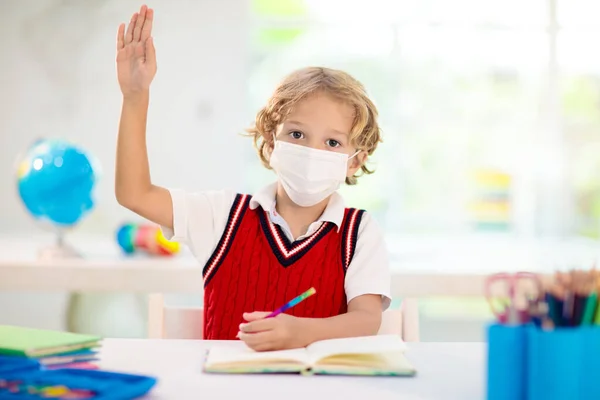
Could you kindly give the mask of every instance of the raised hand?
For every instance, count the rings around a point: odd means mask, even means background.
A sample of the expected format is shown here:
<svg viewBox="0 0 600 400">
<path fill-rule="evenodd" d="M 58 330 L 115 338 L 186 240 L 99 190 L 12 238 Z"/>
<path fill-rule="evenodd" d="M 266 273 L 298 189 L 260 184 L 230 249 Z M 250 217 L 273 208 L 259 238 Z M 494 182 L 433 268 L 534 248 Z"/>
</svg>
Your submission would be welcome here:
<svg viewBox="0 0 600 400">
<path fill-rule="evenodd" d="M 143 5 L 138 13 L 134 13 L 125 33 L 125 24 L 121 24 L 118 29 L 117 38 L 117 53 L 116 60 L 118 81 L 122 92 L 124 96 L 129 96 L 148 91 L 150 84 L 156 73 L 157 67 L 155 50 L 152 36 L 153 14 L 153 10 Z"/>
</svg>

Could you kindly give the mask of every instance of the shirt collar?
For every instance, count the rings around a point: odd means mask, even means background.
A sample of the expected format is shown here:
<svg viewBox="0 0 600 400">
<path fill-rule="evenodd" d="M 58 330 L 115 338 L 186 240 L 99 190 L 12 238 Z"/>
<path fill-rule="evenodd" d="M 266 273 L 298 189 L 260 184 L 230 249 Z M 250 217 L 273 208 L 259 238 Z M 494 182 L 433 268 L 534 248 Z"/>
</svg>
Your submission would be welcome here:
<svg viewBox="0 0 600 400">
<path fill-rule="evenodd" d="M 334 192 L 331 196 L 329 201 L 323 213 L 316 222 L 331 222 L 335 224 L 339 230 L 343 221 L 345 210 L 345 206 L 343 198 L 339 193 Z M 255 209 L 260 206 L 271 215 L 275 210 L 275 199 L 277 187 L 277 181 L 257 191 L 252 197 L 249 205 L 251 209 Z"/>
</svg>

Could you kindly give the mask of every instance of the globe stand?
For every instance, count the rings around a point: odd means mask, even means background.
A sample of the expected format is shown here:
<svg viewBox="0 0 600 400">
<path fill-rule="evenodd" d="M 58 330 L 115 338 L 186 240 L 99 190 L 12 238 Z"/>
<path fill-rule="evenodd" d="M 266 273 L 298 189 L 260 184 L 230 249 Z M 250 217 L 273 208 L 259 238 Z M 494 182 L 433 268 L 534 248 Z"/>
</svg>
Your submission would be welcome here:
<svg viewBox="0 0 600 400">
<path fill-rule="evenodd" d="M 55 244 L 51 246 L 43 248 L 38 252 L 38 259 L 43 260 L 70 259 L 80 259 L 84 257 L 71 246 L 64 241 L 64 232 L 58 232 Z"/>
</svg>

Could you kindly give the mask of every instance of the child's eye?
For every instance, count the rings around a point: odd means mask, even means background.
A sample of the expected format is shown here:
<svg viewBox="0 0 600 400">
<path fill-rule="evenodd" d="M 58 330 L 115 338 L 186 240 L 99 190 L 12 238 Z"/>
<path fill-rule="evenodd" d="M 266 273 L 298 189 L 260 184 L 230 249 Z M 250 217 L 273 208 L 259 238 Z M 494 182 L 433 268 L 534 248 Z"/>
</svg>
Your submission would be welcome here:
<svg viewBox="0 0 600 400">
<path fill-rule="evenodd" d="M 332 139 L 328 139 L 326 142 L 328 146 L 333 147 L 339 147 L 341 146 L 340 142 L 337 141 Z"/>
<path fill-rule="evenodd" d="M 301 139 L 305 136 L 304 135 L 302 132 L 298 131 L 291 131 L 289 134 L 292 138 L 297 139 Z"/>
</svg>

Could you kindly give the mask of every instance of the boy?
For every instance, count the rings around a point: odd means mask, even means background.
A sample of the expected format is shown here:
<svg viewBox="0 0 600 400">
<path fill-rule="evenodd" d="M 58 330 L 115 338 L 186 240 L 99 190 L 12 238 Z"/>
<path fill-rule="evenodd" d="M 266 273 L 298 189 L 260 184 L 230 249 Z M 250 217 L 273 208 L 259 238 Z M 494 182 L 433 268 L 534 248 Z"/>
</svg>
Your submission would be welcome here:
<svg viewBox="0 0 600 400">
<path fill-rule="evenodd" d="M 134 14 L 125 33 L 125 23 L 119 27 L 117 42 L 117 70 L 123 101 L 117 148 L 115 192 L 119 203 L 149 220 L 161 225 L 167 237 L 187 244 L 204 267 L 205 339 L 242 339 L 250 348 L 260 351 L 303 347 L 315 341 L 331 338 L 377 334 L 381 321 L 381 315 L 390 302 L 390 280 L 387 254 L 382 234 L 369 215 L 360 210 L 345 208 L 341 197 L 336 191 L 341 183 L 356 184 L 357 172 L 371 173 L 364 165 L 380 140 L 376 108 L 366 95 L 361 84 L 344 72 L 323 68 L 304 68 L 288 76 L 275 91 L 268 103 L 257 115 L 255 125 L 247 131 L 253 138 L 262 163 L 276 173 L 278 181 L 251 196 L 224 191 L 191 193 L 165 189 L 151 184 L 145 138 L 150 83 L 156 72 L 156 60 L 152 37 L 153 10 L 144 6 Z M 313 286 L 318 293 L 276 318 L 264 318 L 267 313 Z"/>
</svg>

